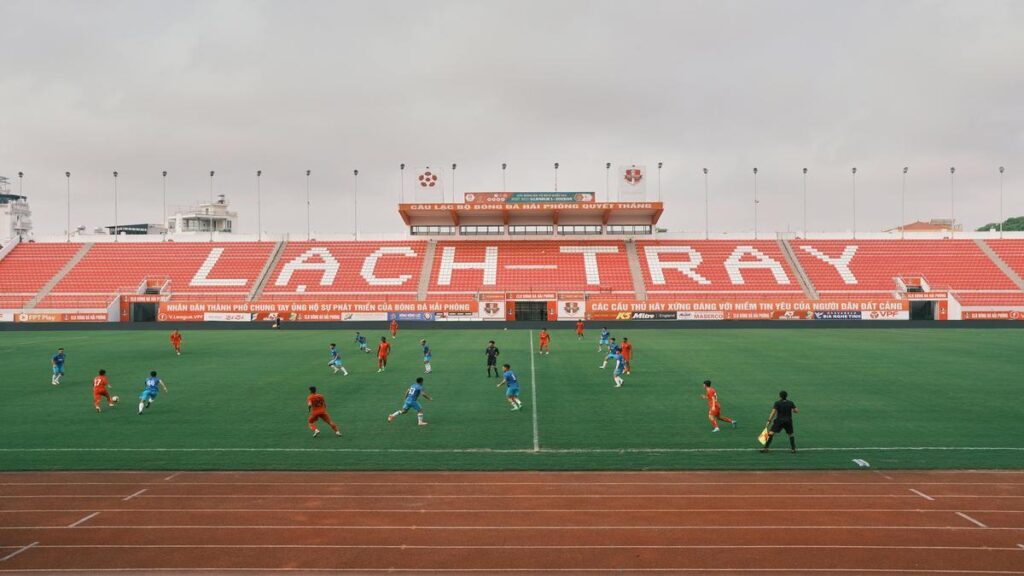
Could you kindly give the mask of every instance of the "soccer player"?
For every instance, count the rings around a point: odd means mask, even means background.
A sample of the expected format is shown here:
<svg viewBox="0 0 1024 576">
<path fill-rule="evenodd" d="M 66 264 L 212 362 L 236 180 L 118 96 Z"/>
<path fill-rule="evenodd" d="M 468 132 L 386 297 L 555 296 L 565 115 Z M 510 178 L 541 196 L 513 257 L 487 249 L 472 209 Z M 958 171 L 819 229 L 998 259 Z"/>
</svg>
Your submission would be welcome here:
<svg viewBox="0 0 1024 576">
<path fill-rule="evenodd" d="M 497 358 L 500 354 L 500 350 L 496 347 L 495 342 L 496 341 L 490 340 L 486 349 L 485 348 L 485 353 L 487 360 L 487 376 L 491 378 L 491 371 L 493 367 L 494 377 L 500 376 L 500 374 L 496 362 Z"/>
<path fill-rule="evenodd" d="M 64 366 L 66 358 L 64 348 L 58 348 L 57 353 L 51 358 L 52 370 L 51 384 L 55 386 L 60 384 L 60 380 L 64 375 Z"/>
<path fill-rule="evenodd" d="M 181 354 L 181 348 L 182 336 L 180 332 L 176 328 L 170 335 L 170 341 L 177 355 L 180 356 Z"/>
<path fill-rule="evenodd" d="M 627 337 L 624 337 L 621 345 L 620 350 L 625 362 L 625 374 L 630 376 L 631 372 L 632 345 Z"/>
<path fill-rule="evenodd" d="M 370 353 L 371 351 L 368 345 L 366 337 L 357 331 L 355 337 L 355 341 L 359 347 L 360 351 L 362 351 L 366 353 Z"/>
<path fill-rule="evenodd" d="M 139 396 L 140 401 L 138 410 L 138 414 L 142 415 L 144 409 L 149 407 L 158 395 L 160 387 L 165 393 L 169 391 L 163 381 L 158 377 L 156 371 L 151 371 L 149 376 L 145 382 L 145 387 Z"/>
<path fill-rule="evenodd" d="M 343 362 L 335 343 L 331 343 L 329 348 L 330 358 L 328 365 L 332 369 L 334 374 L 341 372 L 344 376 L 348 375 L 347 369 L 343 366 Z"/>
<path fill-rule="evenodd" d="M 541 329 L 539 336 L 539 354 L 543 354 L 550 355 L 549 347 L 550 339 L 550 335 L 546 329 Z"/>
<path fill-rule="evenodd" d="M 326 409 L 326 402 L 324 396 L 318 393 L 316 386 L 309 386 L 310 393 L 307 399 L 308 413 L 308 426 L 313 432 L 313 438 L 317 437 L 321 433 L 315 423 L 321 419 L 325 421 L 335 433 L 336 436 L 341 436 L 341 432 L 338 426 L 332 420 Z"/>
<path fill-rule="evenodd" d="M 625 370 L 625 360 L 620 352 L 617 351 L 610 355 L 610 357 L 615 362 L 613 374 L 613 379 L 615 383 L 615 387 L 621 387 L 624 382 L 623 377 L 622 377 Z"/>
<path fill-rule="evenodd" d="M 608 353 L 605 358 L 605 359 L 600 368 L 605 369 L 608 361 L 609 360 L 615 360 L 615 356 L 621 352 L 621 347 L 616 343 L 616 339 L 613 337 L 610 338 L 610 342 L 606 343 L 608 347 Z"/>
<path fill-rule="evenodd" d="M 705 392 L 702 398 L 708 402 L 708 418 L 713 428 L 711 432 L 716 433 L 720 431 L 718 421 L 719 420 L 729 423 L 735 429 L 738 423 L 733 419 L 721 415 L 721 408 L 716 390 L 712 387 L 712 383 L 709 379 L 704 381 Z"/>
<path fill-rule="evenodd" d="M 785 430 L 788 435 L 792 453 L 796 452 L 792 415 L 798 411 L 794 403 L 788 399 L 788 393 L 785 391 L 779 391 L 779 399 L 774 404 L 769 416 L 766 428 L 770 426 L 767 441 L 761 451 L 767 453 L 774 437 L 780 430 Z"/>
<path fill-rule="evenodd" d="M 101 412 L 100 403 L 101 398 L 106 398 L 108 407 L 114 407 L 115 403 L 109 393 L 107 388 L 113 388 L 108 383 L 105 369 L 100 369 L 93 382 L 93 389 L 94 407 L 97 412 Z"/>
<path fill-rule="evenodd" d="M 392 338 L 397 338 L 398 327 L 398 323 L 397 318 L 393 318 L 390 324 L 390 330 Z"/>
<path fill-rule="evenodd" d="M 407 390 L 402 408 L 388 415 L 387 420 L 390 423 L 397 417 L 407 412 L 411 408 L 415 409 L 417 413 L 418 426 L 425 426 L 428 424 L 424 419 L 424 413 L 418 399 L 421 395 L 428 400 L 432 400 L 431 396 L 423 389 L 423 383 L 424 381 L 422 377 L 418 377 L 412 385 Z"/>
<path fill-rule="evenodd" d="M 511 368 L 507 363 L 503 365 L 504 372 L 502 379 L 498 382 L 497 388 L 503 385 L 507 385 L 506 398 L 511 406 L 511 410 L 515 411 L 522 408 L 522 403 L 519 397 L 519 384 L 517 378 Z"/>
<path fill-rule="evenodd" d="M 382 372 L 386 367 L 391 345 L 388 342 L 386 337 L 382 336 L 377 349 L 378 361 L 378 373 Z"/>
<path fill-rule="evenodd" d="M 576 334 L 580 342 L 584 339 L 584 321 L 581 319 L 576 322 Z"/>
<path fill-rule="evenodd" d="M 599 342 L 598 347 L 598 351 L 601 352 L 603 346 L 607 346 L 609 343 L 610 333 L 606 327 L 602 327 L 602 330 L 600 334 Z"/>
<path fill-rule="evenodd" d="M 423 363 L 424 361 L 425 374 L 430 374 L 432 370 L 431 364 L 432 356 L 430 347 L 425 339 L 421 339 L 420 343 L 423 349 Z"/>
</svg>

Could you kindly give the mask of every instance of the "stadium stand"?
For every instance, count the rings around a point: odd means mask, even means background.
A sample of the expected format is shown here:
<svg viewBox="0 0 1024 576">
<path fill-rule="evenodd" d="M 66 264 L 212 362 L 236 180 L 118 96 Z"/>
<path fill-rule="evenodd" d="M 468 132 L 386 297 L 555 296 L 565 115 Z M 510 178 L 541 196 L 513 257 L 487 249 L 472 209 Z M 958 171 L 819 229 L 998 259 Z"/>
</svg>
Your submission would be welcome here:
<svg viewBox="0 0 1024 576">
<path fill-rule="evenodd" d="M 112 243 L 96 244 L 89 252 L 53 289 L 49 296 L 126 293 L 135 293 L 145 280 L 153 278 L 167 278 L 171 294 L 214 294 L 244 299 L 273 248 L 274 244 L 253 242 L 203 243 L 168 242 L 164 243 Z"/>
<path fill-rule="evenodd" d="M 0 261 L 0 308 L 17 308 L 29 302 L 81 248 L 81 244 L 60 243 L 60 244 L 23 243 L 14 247 L 12 251 Z"/>
<path fill-rule="evenodd" d="M 473 294 L 483 291 L 529 291 L 538 292 L 571 291 L 591 293 L 608 293 L 633 294 L 633 284 L 627 259 L 625 243 L 606 241 L 443 241 L 438 243 L 432 268 L 429 295 L 433 297 L 451 293 Z"/>
<path fill-rule="evenodd" d="M 790 241 L 793 251 L 814 286 L 824 299 L 832 293 L 868 293 L 891 292 L 899 288 L 895 278 L 903 276 L 918 276 L 924 278 L 931 287 L 959 291 L 1017 290 L 1016 286 L 972 240 L 858 240 Z"/>
<path fill-rule="evenodd" d="M 415 299 L 419 278 L 423 268 L 427 241 L 387 242 L 349 242 L 288 242 L 276 267 L 271 272 L 262 295 L 262 299 L 300 299 L 311 296 L 344 295 L 364 297 L 380 294 L 388 295 L 390 300 L 402 294 L 410 300 Z"/>
<path fill-rule="evenodd" d="M 800 297 L 803 293 L 794 273 L 776 241 L 662 241 L 638 240 L 637 244 L 648 295 L 652 299 L 670 296 L 681 296 L 697 298 L 719 298 L 730 293 L 747 296 L 758 294 Z"/>
<path fill-rule="evenodd" d="M 1024 277 L 1024 240 L 1007 240 L 987 240 L 986 243 L 1018 276 Z"/>
</svg>

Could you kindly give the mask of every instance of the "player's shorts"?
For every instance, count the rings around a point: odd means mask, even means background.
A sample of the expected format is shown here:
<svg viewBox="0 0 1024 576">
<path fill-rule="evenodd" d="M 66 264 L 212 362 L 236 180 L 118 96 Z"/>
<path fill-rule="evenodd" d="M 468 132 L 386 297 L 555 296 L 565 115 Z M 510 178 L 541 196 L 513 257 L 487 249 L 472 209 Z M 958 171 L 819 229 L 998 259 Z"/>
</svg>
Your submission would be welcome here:
<svg viewBox="0 0 1024 576">
<path fill-rule="evenodd" d="M 487 361 L 487 366 L 496 366 L 496 358 L 488 358 Z"/>
<path fill-rule="evenodd" d="M 155 389 L 149 389 L 147 388 L 140 393 L 139 397 L 140 401 L 150 401 L 155 400 L 158 395 L 158 391 Z"/>
<path fill-rule="evenodd" d="M 94 400 L 98 402 L 100 398 L 105 397 L 109 400 L 110 398 L 109 392 L 107 390 L 104 390 L 100 391 L 94 391 L 93 396 L 94 396 Z"/>
<path fill-rule="evenodd" d="M 422 412 L 422 408 L 419 402 L 415 400 L 406 400 L 403 405 L 402 410 L 404 412 L 410 410 L 408 409 L 413 409 L 417 412 Z"/>
<path fill-rule="evenodd" d="M 507 388 L 506 397 L 518 397 L 520 389 L 519 386 L 512 386 Z"/>
<path fill-rule="evenodd" d="M 784 430 L 789 434 L 793 434 L 793 423 L 791 420 L 785 421 L 781 421 L 776 419 L 772 425 L 771 430 L 774 434 Z"/>
<path fill-rule="evenodd" d="M 429 362 L 432 360 L 432 356 L 429 354 L 424 356 L 424 362 Z"/>
<path fill-rule="evenodd" d="M 313 425 L 317 420 L 323 419 L 326 423 L 331 421 L 329 414 L 325 412 L 319 412 L 317 413 L 313 413 L 309 415 L 308 422 Z"/>
<path fill-rule="evenodd" d="M 603 345 L 607 345 L 609 342 L 610 341 L 606 338 L 602 338 L 599 340 L 599 344 Z"/>
<path fill-rule="evenodd" d="M 57 375 L 58 374 L 63 375 L 64 373 L 64 369 L 63 365 L 53 365 L 53 374 Z"/>
<path fill-rule="evenodd" d="M 341 367 L 344 364 L 340 358 L 335 358 L 337 359 L 333 359 L 330 363 L 330 365 Z"/>
<path fill-rule="evenodd" d="M 621 368 L 616 368 L 614 371 L 614 375 L 616 376 L 620 376 L 623 374 L 624 370 Z"/>
<path fill-rule="evenodd" d="M 718 408 L 710 409 L 709 407 L 709 416 L 715 417 L 719 417 L 721 411 L 720 407 L 716 407 Z"/>
</svg>

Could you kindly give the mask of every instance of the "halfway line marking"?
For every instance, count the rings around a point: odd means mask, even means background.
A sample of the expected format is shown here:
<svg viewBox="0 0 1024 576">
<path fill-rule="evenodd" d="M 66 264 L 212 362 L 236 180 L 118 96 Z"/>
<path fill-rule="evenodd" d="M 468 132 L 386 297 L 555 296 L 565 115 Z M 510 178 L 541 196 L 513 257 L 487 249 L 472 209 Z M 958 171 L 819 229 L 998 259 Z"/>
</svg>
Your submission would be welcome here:
<svg viewBox="0 0 1024 576">
<path fill-rule="evenodd" d="M 123 499 L 122 501 L 128 501 L 142 494 L 148 490 L 144 488 L 140 490 L 135 493 L 124 498 Z"/>
<path fill-rule="evenodd" d="M 935 499 L 934 498 L 927 495 L 922 492 L 912 488 L 910 488 L 909 491 L 914 493 L 930 501 L 934 501 Z"/>
<path fill-rule="evenodd" d="M 98 511 L 84 517 L 73 523 L 66 526 L 69 528 L 73 528 L 78 526 L 100 514 L 100 512 Z"/>
<path fill-rule="evenodd" d="M 40 542 L 36 541 L 20 548 L 0 559 L 0 563 L 6 561 L 29 549 L 38 545 Z"/>
<path fill-rule="evenodd" d="M 957 511 L 956 514 L 969 521 L 982 528 L 988 528 L 988 526 L 964 513 Z"/>
<path fill-rule="evenodd" d="M 537 413 L 538 414 L 536 387 L 535 362 L 535 354 L 533 348 L 533 332 L 531 329 L 529 337 L 530 341 L 529 344 L 531 352 L 531 400 L 533 424 L 533 452 L 540 452 L 539 438 L 538 421 Z"/>
</svg>

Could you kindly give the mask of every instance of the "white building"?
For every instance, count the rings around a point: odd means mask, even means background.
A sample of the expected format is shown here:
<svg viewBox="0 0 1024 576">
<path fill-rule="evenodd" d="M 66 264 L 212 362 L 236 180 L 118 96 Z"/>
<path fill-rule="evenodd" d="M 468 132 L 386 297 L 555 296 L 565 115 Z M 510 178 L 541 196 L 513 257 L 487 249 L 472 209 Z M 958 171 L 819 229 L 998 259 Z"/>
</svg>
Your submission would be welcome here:
<svg viewBox="0 0 1024 576">
<path fill-rule="evenodd" d="M 8 178 L 0 176 L 0 244 L 7 239 L 16 237 L 24 239 L 30 236 L 32 230 L 31 211 L 26 197 L 10 193 Z"/>
<path fill-rule="evenodd" d="M 196 206 L 178 210 L 174 215 L 168 217 L 167 230 L 170 234 L 193 232 L 204 232 L 208 233 L 212 230 L 216 232 L 233 233 L 237 227 L 237 213 L 229 210 L 229 205 L 224 195 L 219 195 L 216 201 L 212 203 L 202 203 Z"/>
</svg>

